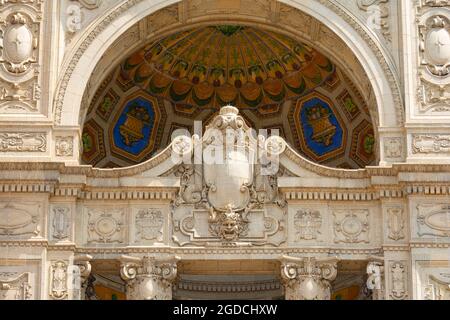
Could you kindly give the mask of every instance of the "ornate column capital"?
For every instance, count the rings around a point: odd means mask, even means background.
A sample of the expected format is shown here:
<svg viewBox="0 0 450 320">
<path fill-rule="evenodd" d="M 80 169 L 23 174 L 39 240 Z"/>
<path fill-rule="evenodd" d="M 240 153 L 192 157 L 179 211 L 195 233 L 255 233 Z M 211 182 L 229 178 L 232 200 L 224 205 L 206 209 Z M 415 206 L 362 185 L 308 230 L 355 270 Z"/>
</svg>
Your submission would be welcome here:
<svg viewBox="0 0 450 320">
<path fill-rule="evenodd" d="M 80 274 L 82 282 L 83 283 L 87 280 L 90 275 L 92 268 L 90 261 L 92 260 L 92 256 L 91 256 L 87 254 L 82 254 L 84 255 L 78 255 L 74 257 L 74 265 L 78 266 L 80 270 Z"/>
<path fill-rule="evenodd" d="M 285 256 L 280 257 L 281 267 L 281 275 L 285 285 L 285 295 L 287 300 L 329 300 L 331 296 L 330 285 L 330 281 L 332 281 L 336 278 L 337 272 L 337 258 L 320 258 L 308 257 L 300 258 Z"/>
<path fill-rule="evenodd" d="M 127 282 L 127 298 L 131 300 L 170 300 L 172 297 L 172 284 L 177 276 L 177 262 L 181 259 L 177 256 L 166 259 L 157 259 L 154 257 L 141 257 L 121 256 L 121 267 L 120 271 L 122 279 Z"/>
<path fill-rule="evenodd" d="M 80 294 L 79 298 L 82 300 L 85 300 L 88 281 L 87 281 L 91 273 L 92 269 L 92 267 L 90 261 L 92 260 L 92 256 L 91 256 L 87 254 L 81 254 L 83 255 L 78 255 L 74 256 L 74 265 L 78 267 L 79 268 L 80 286 Z"/>
<path fill-rule="evenodd" d="M 369 259 L 367 267 L 367 272 L 368 276 L 366 284 L 368 289 L 373 291 L 373 300 L 384 300 L 384 259 L 376 257 L 372 259 Z"/>
</svg>

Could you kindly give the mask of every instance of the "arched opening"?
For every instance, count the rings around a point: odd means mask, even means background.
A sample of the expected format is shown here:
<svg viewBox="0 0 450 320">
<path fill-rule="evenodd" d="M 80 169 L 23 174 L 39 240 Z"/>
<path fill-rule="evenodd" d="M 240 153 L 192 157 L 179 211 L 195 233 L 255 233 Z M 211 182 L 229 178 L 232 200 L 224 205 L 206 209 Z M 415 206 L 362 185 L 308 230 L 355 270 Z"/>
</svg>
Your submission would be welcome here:
<svg viewBox="0 0 450 320">
<path fill-rule="evenodd" d="M 332 167 L 354 169 L 377 164 L 376 125 L 372 123 L 374 102 L 366 98 L 352 79 L 345 65 L 313 46 L 299 40 L 298 36 L 275 31 L 270 25 L 257 25 L 250 23 L 210 23 L 181 28 L 152 39 L 121 58 L 103 80 L 89 101 L 82 134 L 83 150 L 82 160 L 86 164 L 105 168 L 124 167 L 137 164 L 147 160 L 170 143 L 172 132 L 177 129 L 185 129 L 193 133 L 194 121 L 202 121 L 204 125 L 216 114 L 221 106 L 228 104 L 237 106 L 249 125 L 257 130 L 266 129 L 270 133 L 279 134 L 303 156 L 317 163 Z"/>
</svg>

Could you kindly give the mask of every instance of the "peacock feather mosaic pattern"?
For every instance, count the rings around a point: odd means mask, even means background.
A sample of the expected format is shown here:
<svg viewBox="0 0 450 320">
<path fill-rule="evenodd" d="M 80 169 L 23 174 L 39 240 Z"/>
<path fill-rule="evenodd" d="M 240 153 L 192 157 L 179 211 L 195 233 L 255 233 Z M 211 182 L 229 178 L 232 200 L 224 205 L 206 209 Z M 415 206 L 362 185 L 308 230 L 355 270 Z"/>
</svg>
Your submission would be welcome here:
<svg viewBox="0 0 450 320">
<path fill-rule="evenodd" d="M 275 131 L 304 156 L 312 161 L 329 166 L 350 169 L 358 168 L 373 164 L 376 159 L 376 138 L 368 108 L 361 95 L 345 73 L 319 52 L 286 36 L 258 28 L 242 26 L 211 26 L 181 32 L 156 41 L 126 58 L 105 78 L 89 105 L 83 132 L 83 161 L 94 166 L 108 168 L 129 166 L 145 161 L 169 144 L 174 130 L 183 129 L 193 133 L 194 120 L 202 121 L 205 126 L 225 103 L 231 103 L 237 106 L 248 125 L 256 129 L 267 129 L 269 133 Z"/>
</svg>

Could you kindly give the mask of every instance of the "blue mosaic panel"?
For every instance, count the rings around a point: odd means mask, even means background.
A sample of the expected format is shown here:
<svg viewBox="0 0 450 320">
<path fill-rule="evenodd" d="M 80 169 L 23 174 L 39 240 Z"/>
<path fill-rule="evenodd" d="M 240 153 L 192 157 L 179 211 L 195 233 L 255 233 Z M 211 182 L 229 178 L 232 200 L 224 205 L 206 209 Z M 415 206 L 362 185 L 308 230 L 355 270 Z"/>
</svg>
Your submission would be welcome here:
<svg viewBox="0 0 450 320">
<path fill-rule="evenodd" d="M 300 120 L 303 131 L 304 144 L 313 152 L 318 156 L 323 156 L 340 148 L 343 142 L 343 130 L 331 107 L 324 101 L 319 98 L 315 97 L 303 103 L 300 115 Z"/>
<path fill-rule="evenodd" d="M 152 131 L 155 121 L 155 111 L 152 102 L 141 97 L 137 97 L 126 104 L 115 125 L 113 131 L 113 139 L 116 147 L 128 153 L 135 155 L 139 155 L 149 144 Z"/>
</svg>

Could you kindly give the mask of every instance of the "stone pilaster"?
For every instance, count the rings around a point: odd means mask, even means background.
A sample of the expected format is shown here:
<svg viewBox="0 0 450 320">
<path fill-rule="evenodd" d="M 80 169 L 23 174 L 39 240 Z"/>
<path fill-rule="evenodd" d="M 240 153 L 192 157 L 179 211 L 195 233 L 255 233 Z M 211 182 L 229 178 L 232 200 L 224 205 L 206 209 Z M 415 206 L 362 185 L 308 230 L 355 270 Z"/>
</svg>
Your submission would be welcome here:
<svg viewBox="0 0 450 320">
<path fill-rule="evenodd" d="M 310 257 L 299 258 L 284 256 L 280 259 L 281 263 L 281 274 L 285 287 L 285 296 L 286 300 L 328 300 L 331 298 L 330 281 L 332 281 L 336 278 L 337 272 L 337 258 L 325 259 L 318 259 Z"/>
<path fill-rule="evenodd" d="M 86 300 L 86 289 L 88 285 L 88 279 L 91 273 L 92 268 L 91 265 L 90 261 L 92 260 L 92 256 L 85 254 L 83 255 L 79 255 L 74 257 L 74 265 L 76 265 L 79 269 L 79 283 L 80 297 L 79 295 L 80 300 Z"/>
<path fill-rule="evenodd" d="M 177 275 L 177 263 L 179 259 L 178 257 L 171 257 L 173 258 L 163 260 L 152 257 L 145 257 L 141 258 L 126 256 L 121 257 L 121 276 L 127 283 L 127 300 L 172 300 L 172 285 Z"/>
<path fill-rule="evenodd" d="M 367 279 L 367 288 L 372 291 L 372 300 L 385 300 L 384 279 L 384 264 L 382 260 L 371 260 L 368 262 L 367 269 L 368 278 Z"/>
</svg>

